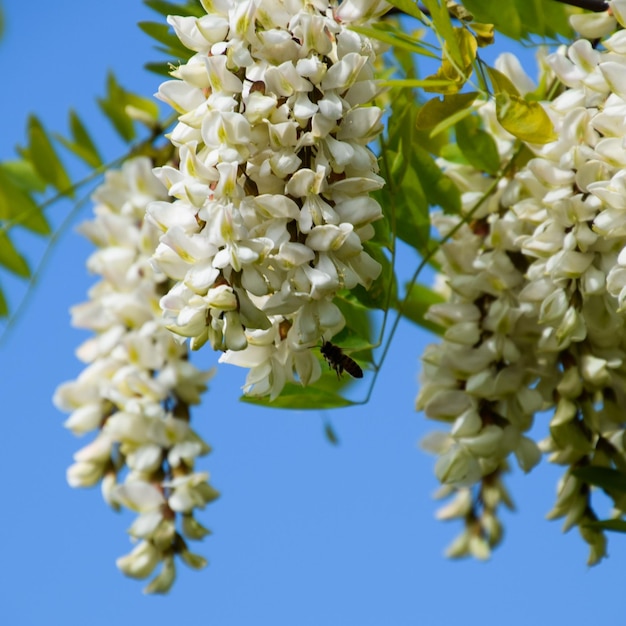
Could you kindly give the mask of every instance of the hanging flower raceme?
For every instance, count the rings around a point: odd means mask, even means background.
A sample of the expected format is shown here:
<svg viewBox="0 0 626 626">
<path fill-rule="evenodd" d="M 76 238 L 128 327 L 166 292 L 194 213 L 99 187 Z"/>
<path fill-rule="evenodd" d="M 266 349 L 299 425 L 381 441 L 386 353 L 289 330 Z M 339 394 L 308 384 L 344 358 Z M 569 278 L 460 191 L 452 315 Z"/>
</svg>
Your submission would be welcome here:
<svg viewBox="0 0 626 626">
<path fill-rule="evenodd" d="M 459 216 L 433 215 L 433 222 L 443 236 L 450 234 L 450 240 L 441 247 L 440 261 L 449 301 L 431 307 L 427 317 L 445 329 L 442 342 L 427 347 L 423 356 L 424 366 L 417 406 L 428 417 L 450 425 L 450 432 L 434 432 L 423 441 L 424 448 L 439 455 L 434 471 L 444 486 L 437 497 L 454 496 L 437 514 L 440 519 L 462 519 L 465 529 L 448 548 L 448 555 L 457 557 L 471 554 L 477 558 L 486 558 L 502 538 L 502 526 L 497 514 L 500 505 L 513 506 L 502 478 L 509 468 L 508 457 L 514 455 L 520 468 L 528 472 L 539 460 L 541 455 L 537 444 L 527 436 L 534 414 L 542 405 L 542 395 L 534 388 L 538 375 L 547 365 L 537 360 L 535 346 L 540 336 L 533 319 L 529 319 L 520 305 L 518 295 L 525 282 L 524 275 L 525 266 L 516 240 L 524 233 L 523 226 L 504 205 L 519 197 L 519 186 L 510 175 L 501 176 L 498 182 L 467 165 L 459 165 L 443 162 L 439 163 L 461 190 L 462 212 Z M 515 155 L 513 138 L 496 125 L 492 104 L 480 109 L 484 123 L 494 135 L 503 164 Z M 497 67 L 521 86 L 525 78 L 515 58 L 507 55 L 498 61 Z"/>
<path fill-rule="evenodd" d="M 194 569 L 205 566 L 205 559 L 188 551 L 185 539 L 200 539 L 209 532 L 194 518 L 194 511 L 216 498 L 217 493 L 208 483 L 208 473 L 194 471 L 195 459 L 211 450 L 190 426 L 190 405 L 197 404 L 210 375 L 189 364 L 186 347 L 164 327 L 158 302 L 168 287 L 167 278 L 154 270 L 149 262 L 158 242 L 158 230 L 144 219 L 146 205 L 153 200 L 167 197 L 166 190 L 152 173 L 152 162 L 145 157 L 127 161 L 121 170 L 108 172 L 104 182 L 94 195 L 95 219 L 82 225 L 81 230 L 98 248 L 88 260 L 88 268 L 102 278 L 89 292 L 90 301 L 72 308 L 73 324 L 95 332 L 76 352 L 86 367 L 77 380 L 60 385 L 54 397 L 55 405 L 71 414 L 65 425 L 77 435 L 96 431 L 94 440 L 75 454 L 75 463 L 68 469 L 67 478 L 72 487 L 86 487 L 100 483 L 105 501 L 115 508 L 125 506 L 139 514 L 128 532 L 138 543 L 132 553 L 117 560 L 118 567 L 127 575 L 141 579 L 150 576 L 160 562 L 163 568 L 145 590 L 160 593 L 168 591 L 175 578 L 174 556 L 179 556 Z"/>
<path fill-rule="evenodd" d="M 508 452 L 514 452 L 525 471 L 538 460 L 535 444 L 523 434 L 506 435 L 511 426 L 526 432 L 539 410 L 550 411 L 549 437 L 539 444 L 552 461 L 568 468 L 559 484 L 557 503 L 549 517 L 565 517 L 565 530 L 576 525 L 590 548 L 589 563 L 597 563 L 606 553 L 606 540 L 601 530 L 587 525 L 597 519 L 592 503 L 590 486 L 574 470 L 590 466 L 623 468 L 626 461 L 623 407 L 626 400 L 626 335 L 624 331 L 624 303 L 626 231 L 623 224 L 626 159 L 623 153 L 626 113 L 626 31 L 619 30 L 596 47 L 582 39 L 548 57 L 547 64 L 562 87 L 560 95 L 543 105 L 552 120 L 558 140 L 542 145 L 527 146 L 535 155 L 509 182 L 504 176 L 490 202 L 497 202 L 482 225 L 476 220 L 458 230 L 452 241 L 443 246 L 444 271 L 451 289 L 450 303 L 433 309 L 430 315 L 447 329 L 443 342 L 425 353 L 424 385 L 417 403 L 429 416 L 454 423 L 451 434 L 430 438 L 430 448 L 441 454 L 436 473 L 450 490 L 457 488 L 457 496 L 442 516 L 464 518 L 468 527 L 466 539 L 457 542 L 452 553 L 485 555 L 484 545 L 468 537 L 477 535 L 489 542 L 489 524 L 477 525 L 476 502 L 466 491 L 499 472 Z M 577 21 L 581 30 L 593 29 L 593 36 L 605 35 L 626 12 L 625 1 L 610 2 L 612 14 L 590 23 Z M 620 493 L 611 493 L 616 517 L 626 512 L 626 503 Z M 485 358 L 486 347 L 504 330 L 504 335 L 495 342 L 502 350 Z M 493 305 L 510 313 L 490 321 Z M 496 258 L 497 250 L 505 250 L 508 261 Z M 468 171 L 464 179 L 476 181 L 476 172 Z"/>
<path fill-rule="evenodd" d="M 180 112 L 179 121 L 169 137 L 180 153 L 179 167 L 162 167 L 156 172 L 176 201 L 152 203 L 149 218 L 164 232 L 153 260 L 176 283 L 161 301 L 169 329 L 189 338 L 195 350 L 209 340 L 213 348 L 226 351 L 221 360 L 251 369 L 244 390 L 248 394 L 277 396 L 287 380 L 311 383 L 320 376 L 320 363 L 310 348 L 337 333 L 346 322 L 333 300 L 339 290 L 370 285 L 381 269 L 362 246 L 374 233 L 371 223 L 382 216 L 379 204 L 367 195 L 384 184 L 377 172 L 377 160 L 367 146 L 381 131 L 381 110 L 370 104 L 378 89 L 373 79 L 374 51 L 370 40 L 348 29 L 343 20 L 361 20 L 383 12 L 388 6 L 381 2 L 347 2 L 338 7 L 327 0 L 218 1 L 204 3 L 206 16 L 168 18 L 182 43 L 197 54 L 171 74 L 176 78 L 161 85 L 158 96 Z"/>
</svg>

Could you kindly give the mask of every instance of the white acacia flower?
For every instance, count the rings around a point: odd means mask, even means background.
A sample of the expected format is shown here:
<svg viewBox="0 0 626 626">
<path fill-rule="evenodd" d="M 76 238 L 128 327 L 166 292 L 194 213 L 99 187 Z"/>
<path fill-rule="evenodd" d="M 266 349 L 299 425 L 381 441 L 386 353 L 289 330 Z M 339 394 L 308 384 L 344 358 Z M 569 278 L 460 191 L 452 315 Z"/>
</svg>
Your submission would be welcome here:
<svg viewBox="0 0 626 626">
<path fill-rule="evenodd" d="M 333 0 L 273 0 L 268 3 L 239 0 L 204 5 L 207 15 L 196 18 L 168 18 L 183 44 L 197 53 L 160 87 L 158 95 L 181 115 L 169 138 L 181 153 L 180 166 L 155 170 L 175 201 L 170 205 L 156 201 L 149 209 L 150 220 L 163 231 L 153 262 L 176 283 L 161 301 L 169 329 L 190 339 L 193 350 L 209 341 L 214 349 L 225 350 L 224 361 L 254 367 L 244 392 L 275 397 L 288 379 L 303 384 L 314 381 L 318 372 L 304 352 L 341 329 L 336 315 L 326 315 L 338 290 L 370 285 L 382 268 L 362 247 L 374 234 L 371 222 L 381 217 L 381 207 L 367 195 L 382 186 L 375 158 L 367 146 L 382 130 L 380 109 L 370 104 L 378 91 L 373 76 L 374 46 L 367 38 L 348 29 L 349 24 L 375 18 L 390 8 L 385 2 L 367 0 L 338 4 Z M 241 359 L 231 353 L 246 350 L 258 333 L 282 325 L 283 332 L 273 335 L 273 345 L 265 344 L 263 360 L 257 348 Z M 214 298 L 216 288 L 230 295 L 227 305 Z"/>
<path fill-rule="evenodd" d="M 144 220 L 146 205 L 154 200 L 165 204 L 166 190 L 153 175 L 151 160 L 138 157 L 125 163 L 121 171 L 108 172 L 104 183 L 95 193 L 95 219 L 80 228 L 98 247 L 88 261 L 88 268 L 101 279 L 89 292 L 90 300 L 72 310 L 74 324 L 96 333 L 78 349 L 77 355 L 87 365 L 76 380 L 60 385 L 53 400 L 59 408 L 71 413 L 65 425 L 78 435 L 97 431 L 96 438 L 74 455 L 75 463 L 66 471 L 69 485 L 85 487 L 101 482 L 103 497 L 113 508 L 126 507 L 138 514 L 128 533 L 141 541 L 129 555 L 118 559 L 117 564 L 125 574 L 138 578 L 148 577 L 159 563 L 163 564 L 161 571 L 147 588 L 148 592 L 166 592 L 174 579 L 174 554 L 196 568 L 202 563 L 201 557 L 189 554 L 182 537 L 189 530 L 188 538 L 202 538 L 201 526 L 192 518 L 197 499 L 187 507 L 180 531 L 175 527 L 180 516 L 168 504 L 170 478 L 183 481 L 187 475 L 194 479 L 196 492 L 203 493 L 209 488 L 213 500 L 218 494 L 207 484 L 208 474 L 194 472 L 195 459 L 211 450 L 189 425 L 189 406 L 199 402 L 211 373 L 199 370 L 188 361 L 187 349 L 165 326 L 158 303 L 168 284 L 166 276 L 152 267 L 150 259 L 158 244 L 158 228 Z M 223 301 L 222 308 L 235 309 L 235 299 L 214 295 L 212 302 Z M 181 238 L 185 233 L 185 221 L 179 219 Z M 194 276 L 196 283 L 202 279 L 198 271 Z M 170 219 L 166 211 L 162 210 L 163 219 Z"/>
</svg>

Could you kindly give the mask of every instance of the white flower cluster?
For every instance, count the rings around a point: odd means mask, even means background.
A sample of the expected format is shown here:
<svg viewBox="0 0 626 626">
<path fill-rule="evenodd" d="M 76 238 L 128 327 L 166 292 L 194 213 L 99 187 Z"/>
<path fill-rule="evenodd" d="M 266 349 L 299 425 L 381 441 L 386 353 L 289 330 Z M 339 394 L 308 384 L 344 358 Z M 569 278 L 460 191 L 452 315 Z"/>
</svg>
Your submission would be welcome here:
<svg viewBox="0 0 626 626">
<path fill-rule="evenodd" d="M 541 454 L 536 443 L 525 434 L 532 425 L 534 413 L 542 407 L 542 398 L 535 386 L 539 364 L 534 349 L 539 333 L 533 320 L 528 318 L 519 301 L 519 291 L 523 287 L 525 266 L 520 256 L 517 240 L 526 231 L 515 215 L 503 205 L 519 198 L 519 185 L 504 175 L 493 190 L 493 179 L 467 165 L 441 163 L 462 193 L 462 213 L 472 217 L 464 224 L 461 216 L 433 215 L 433 223 L 444 236 L 451 232 L 451 239 L 441 247 L 441 271 L 447 282 L 448 302 L 432 306 L 427 317 L 446 329 L 442 342 L 428 346 L 423 356 L 424 367 L 417 405 L 429 418 L 452 424 L 449 433 L 434 432 L 423 441 L 424 448 L 439 455 L 435 469 L 437 477 L 444 485 L 439 497 L 455 494 L 453 500 L 438 512 L 439 519 L 462 518 L 466 528 L 447 550 L 450 556 L 472 555 L 478 558 L 488 558 L 491 549 L 501 541 L 502 532 L 496 511 L 501 504 L 512 506 L 501 477 L 508 469 L 507 459 L 513 452 L 521 469 L 528 471 L 539 461 Z M 493 106 L 489 104 L 480 109 L 485 125 L 495 138 L 503 163 L 513 156 L 514 141 L 495 121 Z M 507 74 L 524 91 L 528 89 L 527 80 L 514 56 L 506 55 L 497 60 L 497 68 Z M 469 487 L 478 483 L 479 487 L 475 495 Z"/>
<path fill-rule="evenodd" d="M 121 171 L 108 171 L 104 182 L 94 194 L 95 219 L 82 225 L 81 230 L 98 248 L 88 260 L 88 268 L 103 278 L 89 292 L 90 301 L 72 308 L 73 325 L 96 332 L 77 351 L 78 356 L 87 366 L 76 380 L 60 385 L 53 400 L 59 408 L 71 413 L 65 425 L 77 435 L 97 431 L 95 439 L 75 454 L 75 462 L 67 471 L 68 482 L 74 487 L 92 486 L 100 482 L 105 501 L 115 508 L 123 505 L 139 513 L 128 533 L 139 542 L 131 553 L 117 560 L 118 567 L 129 576 L 145 579 L 161 561 L 163 568 L 146 588 L 147 592 L 166 593 L 175 579 L 174 557 L 178 555 L 191 567 L 202 567 L 207 563 L 203 558 L 188 551 L 184 538 L 200 539 L 209 532 L 194 519 L 194 511 L 216 498 L 218 493 L 208 484 L 208 473 L 194 471 L 195 458 L 211 450 L 190 426 L 189 406 L 199 402 L 210 373 L 200 371 L 187 361 L 187 349 L 163 325 L 158 301 L 167 288 L 167 279 L 151 267 L 150 260 L 158 241 L 158 230 L 144 219 L 147 203 L 167 197 L 166 190 L 152 173 L 152 162 L 146 157 L 126 161 Z M 181 522 L 181 532 L 176 527 L 177 517 Z"/>
<path fill-rule="evenodd" d="M 320 377 L 320 362 L 310 348 L 337 333 L 346 323 L 333 299 L 339 290 L 370 285 L 381 269 L 362 246 L 374 233 L 371 222 L 381 217 L 381 207 L 367 193 L 382 187 L 375 156 L 366 146 L 381 132 L 381 110 L 370 104 L 378 90 L 373 78 L 374 51 L 370 40 L 346 28 L 345 20 L 366 19 L 383 12 L 389 6 L 378 0 L 350 0 L 340 5 L 328 0 L 203 0 L 206 16 L 167 18 L 183 44 L 197 53 L 171 74 L 177 79 L 162 84 L 157 95 L 181 114 L 169 138 L 181 154 L 178 167 L 161 167 L 155 172 L 176 201 L 152 203 L 148 211 L 151 220 L 164 232 L 153 259 L 162 271 L 177 282 L 160 301 L 170 330 L 190 338 L 193 350 L 209 341 L 213 348 L 226 351 L 221 360 L 251 369 L 243 391 L 251 395 L 277 397 L 287 380 L 308 384 Z"/>
<path fill-rule="evenodd" d="M 550 410 L 549 435 L 538 447 L 568 469 L 559 484 L 557 502 L 549 517 L 565 517 L 565 530 L 576 525 L 590 548 L 590 564 L 604 557 L 607 543 L 601 531 L 584 525 L 596 519 L 589 485 L 571 473 L 575 468 L 590 466 L 623 468 L 626 464 L 624 407 L 626 403 L 626 151 L 626 30 L 619 30 L 603 40 L 597 49 L 583 38 L 547 57 L 547 65 L 561 87 L 559 96 L 544 104 L 559 139 L 544 145 L 527 146 L 535 155 L 512 177 L 503 176 L 496 190 L 442 248 L 444 270 L 451 293 L 448 303 L 432 308 L 431 317 L 447 328 L 442 343 L 426 350 L 423 386 L 417 404 L 429 417 L 452 423 L 451 434 L 431 436 L 425 444 L 440 455 L 435 473 L 457 496 L 442 516 L 466 519 L 466 533 L 453 545 L 452 554 L 485 556 L 500 532 L 493 533 L 492 507 L 468 491 L 472 485 L 485 483 L 501 473 L 511 452 L 526 472 L 540 459 L 537 445 L 526 434 L 538 412 Z M 449 167 L 463 191 L 464 209 L 469 210 L 492 181 L 471 167 Z M 613 15 L 594 22 L 592 31 L 614 27 L 616 18 L 625 27 L 626 3 L 622 0 L 610 3 Z M 512 141 L 496 130 L 503 164 L 511 157 Z M 626 514 L 626 500 L 612 493 L 615 516 Z M 458 220 L 446 217 L 435 221 L 445 235 Z M 490 105 L 481 110 L 493 132 Z M 489 515 L 482 525 L 480 506 Z M 527 84 L 527 77 L 516 84 Z"/>
</svg>

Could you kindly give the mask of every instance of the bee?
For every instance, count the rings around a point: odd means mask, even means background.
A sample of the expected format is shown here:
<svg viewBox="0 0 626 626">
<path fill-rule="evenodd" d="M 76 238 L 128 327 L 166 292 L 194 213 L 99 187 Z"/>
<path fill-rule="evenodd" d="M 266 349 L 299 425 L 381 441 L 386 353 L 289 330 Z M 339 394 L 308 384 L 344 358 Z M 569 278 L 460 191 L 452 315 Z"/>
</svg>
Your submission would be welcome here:
<svg viewBox="0 0 626 626">
<path fill-rule="evenodd" d="M 328 341 L 325 341 L 320 349 L 321 353 L 328 363 L 330 367 L 336 371 L 339 379 L 344 371 L 356 378 L 363 378 L 363 372 L 361 368 L 355 360 L 344 354 L 342 349 Z"/>
</svg>

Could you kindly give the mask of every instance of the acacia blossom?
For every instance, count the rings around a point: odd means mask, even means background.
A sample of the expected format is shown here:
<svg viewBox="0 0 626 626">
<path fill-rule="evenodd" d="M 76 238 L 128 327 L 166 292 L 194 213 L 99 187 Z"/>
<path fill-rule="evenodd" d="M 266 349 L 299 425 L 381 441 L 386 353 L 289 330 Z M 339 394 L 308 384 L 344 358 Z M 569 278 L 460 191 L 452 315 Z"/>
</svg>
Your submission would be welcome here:
<svg viewBox="0 0 626 626">
<path fill-rule="evenodd" d="M 565 517 L 564 530 L 576 525 L 590 548 L 589 563 L 596 563 L 606 554 L 606 539 L 601 531 L 586 524 L 596 520 L 590 486 L 573 472 L 581 466 L 622 467 L 626 461 L 623 407 L 626 402 L 625 259 L 626 240 L 624 191 L 626 116 L 626 30 L 613 31 L 617 19 L 623 27 L 626 2 L 611 2 L 612 15 L 575 22 L 581 30 L 605 35 L 597 49 L 583 38 L 545 59 L 553 80 L 558 80 L 562 88 L 553 101 L 542 103 L 553 123 L 557 139 L 544 145 L 526 145 L 535 155 L 513 176 L 502 176 L 495 195 L 490 196 L 491 209 L 476 215 L 441 248 L 451 296 L 447 304 L 433 308 L 430 315 L 447 329 L 442 344 L 430 347 L 425 354 L 424 384 L 417 402 L 429 417 L 453 423 L 451 434 L 430 437 L 426 444 L 440 455 L 435 471 L 455 498 L 441 516 L 465 518 L 466 533 L 453 545 L 452 554 L 487 556 L 493 525 L 491 508 L 485 505 L 489 523 L 482 525 L 475 506 L 485 500 L 467 491 L 496 477 L 509 452 L 514 452 L 525 471 L 538 460 L 536 445 L 525 435 L 506 436 L 512 424 L 526 432 L 539 411 L 550 411 L 549 436 L 539 444 L 551 461 L 568 467 L 558 486 L 557 502 L 549 517 Z M 465 207 L 480 178 L 485 189 L 488 177 L 467 167 L 461 183 Z M 490 104 L 481 110 L 488 128 L 502 138 Z M 624 515 L 626 503 L 620 494 L 611 494 L 615 516 Z M 504 165 L 510 156 L 501 138 L 498 143 Z M 452 218 L 437 218 L 444 234 Z M 495 340 L 501 351 L 488 350 Z M 507 315 L 492 315 L 495 306 Z"/>
<path fill-rule="evenodd" d="M 158 229 L 143 219 L 148 202 L 167 197 L 165 189 L 152 173 L 152 162 L 144 156 L 127 161 L 120 171 L 109 171 L 93 196 L 95 218 L 83 224 L 80 229 L 98 248 L 88 259 L 88 268 L 102 279 L 90 289 L 88 301 L 72 308 L 73 325 L 93 331 L 95 335 L 80 346 L 76 355 L 87 365 L 77 379 L 59 386 L 53 400 L 60 409 L 71 413 L 65 425 L 77 435 L 95 432 L 95 438 L 74 455 L 75 462 L 67 471 L 67 480 L 72 487 L 87 487 L 100 483 L 105 501 L 114 508 L 125 506 L 139 514 L 128 532 L 138 545 L 116 563 L 125 574 L 138 578 L 149 577 L 160 562 L 163 566 L 144 591 L 166 593 L 175 579 L 175 555 L 194 568 L 204 567 L 205 559 L 188 551 L 185 539 L 200 539 L 209 532 L 194 517 L 194 511 L 216 498 L 218 493 L 208 484 L 208 473 L 194 471 L 195 459 L 211 450 L 190 425 L 190 405 L 197 404 L 211 374 L 197 369 L 188 361 L 187 348 L 163 325 L 158 302 L 167 287 L 167 278 L 152 268 L 150 260 L 158 241 Z"/>
<path fill-rule="evenodd" d="M 332 338 L 346 323 L 333 299 L 339 290 L 371 285 L 381 269 L 363 245 L 375 233 L 371 223 L 381 217 L 381 206 L 367 194 L 381 187 L 376 158 L 367 146 L 381 131 L 381 109 L 370 105 L 379 88 L 373 78 L 375 51 L 369 39 L 348 29 L 345 21 L 371 19 L 388 8 L 387 3 L 355 0 L 339 5 L 329 0 L 219 0 L 203 3 L 206 16 L 167 18 L 183 44 L 197 53 L 171 73 L 175 79 L 160 85 L 158 96 L 181 114 L 169 138 L 181 155 L 178 167 L 166 166 L 155 171 L 175 201 L 153 202 L 148 210 L 151 221 L 164 231 L 154 257 L 155 264 L 176 283 L 160 301 L 170 330 L 190 338 L 192 350 L 207 342 L 225 353 L 220 360 L 249 368 L 244 393 L 275 398 L 288 380 L 307 385 L 320 377 L 320 362 L 310 348 Z"/>
</svg>

